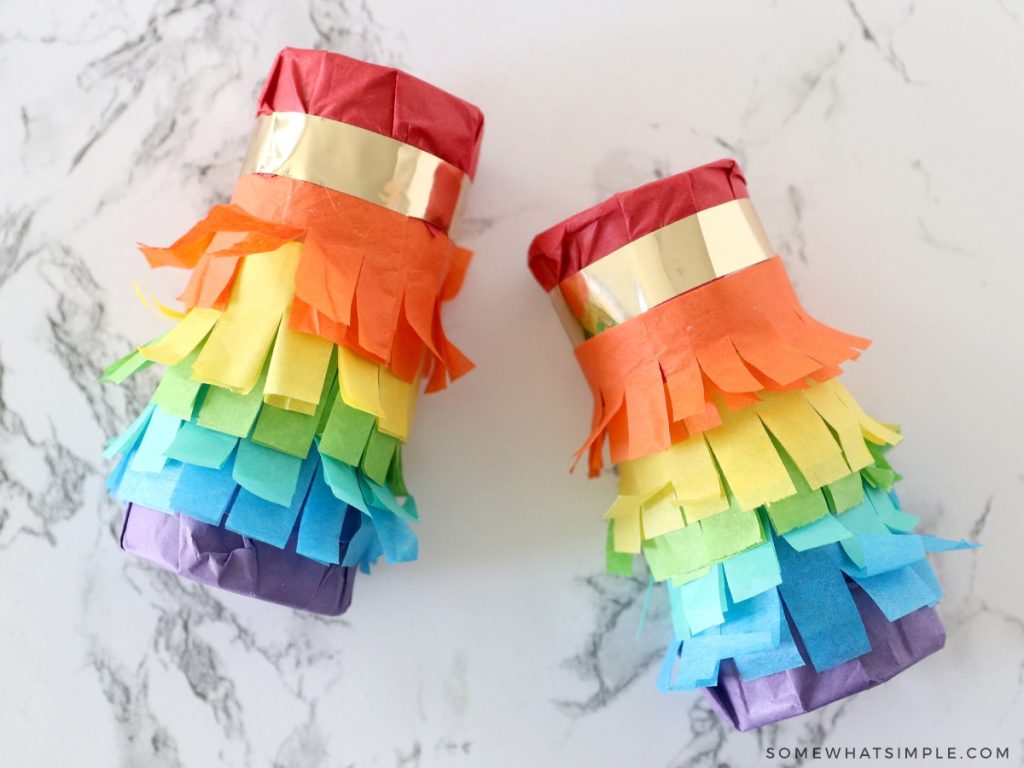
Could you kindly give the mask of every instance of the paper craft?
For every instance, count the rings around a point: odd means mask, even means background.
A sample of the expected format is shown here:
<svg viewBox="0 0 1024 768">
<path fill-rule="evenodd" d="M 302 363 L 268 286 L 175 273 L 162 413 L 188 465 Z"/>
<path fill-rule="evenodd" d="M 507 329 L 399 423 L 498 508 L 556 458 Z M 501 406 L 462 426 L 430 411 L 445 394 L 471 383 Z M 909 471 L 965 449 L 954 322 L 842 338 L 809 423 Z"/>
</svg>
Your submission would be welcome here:
<svg viewBox="0 0 1024 768">
<path fill-rule="evenodd" d="M 794 649 L 804 663 L 787 670 L 763 675 L 741 676 L 737 662 L 730 660 L 721 662 L 717 685 L 704 689 L 704 695 L 721 717 L 740 730 L 746 731 L 796 716 L 881 684 L 944 646 L 945 630 L 934 607 L 923 607 L 895 621 L 888 620 L 863 590 L 854 585 L 850 591 L 863 621 L 871 647 L 870 652 L 821 672 L 815 671 L 807 662 L 806 654 L 798 635 L 794 639 Z"/>
<path fill-rule="evenodd" d="M 702 688 L 720 714 L 744 731 L 797 715 L 881 683 L 943 646 L 944 632 L 934 608 L 943 594 L 925 554 L 973 546 L 912 533 L 918 520 L 901 509 L 892 487 L 900 478 L 888 462 L 887 451 L 902 439 L 898 428 L 869 417 L 837 378 L 842 364 L 857 357 L 869 341 L 822 325 L 802 309 L 780 259 L 770 248 L 736 162 L 723 160 L 619 194 L 537 236 L 530 247 L 530 267 L 565 326 L 594 398 L 592 428 L 576 458 L 586 453 L 591 477 L 600 474 L 607 454 L 618 467 L 619 494 L 608 510 L 607 567 L 611 573 L 632 576 L 635 556 L 642 556 L 651 580 L 669 591 L 673 629 L 658 684 L 664 691 Z"/>
<path fill-rule="evenodd" d="M 296 555 L 293 548 L 280 549 L 184 515 L 171 515 L 131 503 L 125 511 L 120 541 L 122 549 L 185 578 L 270 602 L 325 615 L 341 615 L 351 603 L 356 568 L 347 566 L 327 565 Z"/>
<path fill-rule="evenodd" d="M 177 325 L 105 369 L 104 380 L 118 383 L 154 363 L 166 368 L 148 407 L 127 430 L 109 443 L 106 455 L 120 457 L 106 485 L 127 506 L 121 547 L 188 578 L 301 609 L 336 615 L 348 608 L 356 566 L 367 572 L 382 556 L 390 564 L 417 559 L 417 509 L 402 476 L 402 447 L 408 436 L 421 381 L 433 392 L 473 366 L 446 337 L 441 308 L 457 294 L 471 255 L 452 240 L 477 162 L 484 118 L 474 106 L 405 73 L 322 51 L 286 49 L 279 54 L 259 98 L 256 129 L 231 201 L 217 206 L 168 247 L 140 246 L 151 266 L 192 270 L 181 303 Z"/>
</svg>

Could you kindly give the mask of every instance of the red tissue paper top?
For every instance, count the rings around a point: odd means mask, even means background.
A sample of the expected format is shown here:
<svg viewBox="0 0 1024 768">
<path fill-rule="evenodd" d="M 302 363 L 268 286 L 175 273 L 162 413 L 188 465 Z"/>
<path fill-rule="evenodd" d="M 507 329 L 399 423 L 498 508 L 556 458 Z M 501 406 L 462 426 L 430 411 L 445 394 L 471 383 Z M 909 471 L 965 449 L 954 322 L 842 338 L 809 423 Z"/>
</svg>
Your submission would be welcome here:
<svg viewBox="0 0 1024 768">
<path fill-rule="evenodd" d="M 708 208 L 733 200 L 749 197 L 744 177 L 737 163 L 730 159 L 723 159 L 614 195 L 606 201 L 573 216 L 536 236 L 529 247 L 529 266 L 535 278 L 547 292 L 564 280 L 612 252 L 637 239 L 676 221 Z"/>
<path fill-rule="evenodd" d="M 394 68 L 372 64 L 328 51 L 285 48 L 278 55 L 260 94 L 257 116 L 277 112 L 302 112 L 342 122 L 384 135 L 430 153 L 457 167 L 472 177 L 475 173 L 482 136 L 484 120 L 482 112 L 476 107 L 426 82 Z"/>
</svg>

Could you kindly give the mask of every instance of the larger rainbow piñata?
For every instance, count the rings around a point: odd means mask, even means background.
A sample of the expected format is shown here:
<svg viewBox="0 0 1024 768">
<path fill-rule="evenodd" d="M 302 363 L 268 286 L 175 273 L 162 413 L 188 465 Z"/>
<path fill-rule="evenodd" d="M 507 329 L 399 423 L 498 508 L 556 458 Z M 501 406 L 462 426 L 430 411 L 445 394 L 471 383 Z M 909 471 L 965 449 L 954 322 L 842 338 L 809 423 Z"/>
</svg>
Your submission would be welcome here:
<svg viewBox="0 0 1024 768">
<path fill-rule="evenodd" d="M 382 556 L 391 564 L 417 558 L 416 508 L 403 480 L 402 455 L 421 381 L 429 392 L 466 373 L 473 365 L 445 336 L 442 305 L 457 294 L 471 254 L 454 243 L 451 235 L 476 167 L 484 119 L 476 107 L 403 72 L 323 51 L 284 49 L 278 56 L 259 97 L 255 132 L 230 204 L 218 205 L 168 248 L 141 247 L 150 264 L 192 270 L 181 300 L 186 311 L 172 329 L 106 369 L 105 379 L 117 382 L 154 363 L 167 367 L 149 405 L 126 431 L 109 443 L 107 455 L 121 457 L 107 483 L 112 493 L 127 504 L 121 547 L 189 578 L 306 610 L 338 615 L 349 606 L 356 566 L 365 570 Z"/>
</svg>

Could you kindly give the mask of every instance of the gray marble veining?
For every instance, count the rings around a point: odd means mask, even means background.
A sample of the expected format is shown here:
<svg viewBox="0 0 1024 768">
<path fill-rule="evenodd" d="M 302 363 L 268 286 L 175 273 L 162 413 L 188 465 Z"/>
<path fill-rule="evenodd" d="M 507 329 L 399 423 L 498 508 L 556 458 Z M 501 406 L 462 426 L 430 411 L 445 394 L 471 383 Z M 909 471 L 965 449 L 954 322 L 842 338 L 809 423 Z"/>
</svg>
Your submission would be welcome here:
<svg viewBox="0 0 1024 768">
<path fill-rule="evenodd" d="M 601 4 L 357 1 L 104 0 L 80 3 L 0 4 L 0 131 L 6 164 L 0 199 L 0 573 L 4 619 L 0 642 L 0 764 L 100 766 L 666 766 L 798 765 L 798 760 L 764 760 L 769 746 L 1009 745 L 1013 764 L 1024 762 L 1024 616 L 1017 565 L 1024 500 L 1019 294 L 1024 218 L 1019 215 L 1019 73 L 1024 65 L 1020 2 L 945 3 L 756 0 L 737 11 L 710 2 Z M 276 50 L 285 45 L 321 47 L 401 66 L 480 105 L 489 118 L 482 163 L 470 202 L 464 242 L 477 253 L 462 296 L 450 306 L 451 333 L 479 367 L 449 391 L 423 400 L 405 463 L 423 512 L 421 561 L 359 579 L 352 611 L 340 621 L 308 616 L 185 583 L 123 555 L 116 546 L 120 512 L 103 491 L 102 441 L 128 424 L 155 386 L 149 371 L 118 387 L 98 383 L 99 369 L 166 326 L 134 297 L 130 283 L 167 301 L 182 288 L 182 275 L 148 270 L 133 243 L 168 243 L 230 192 L 245 150 L 255 95 Z M 869 409 L 903 423 L 908 439 L 892 456 L 906 478 L 900 494 L 929 532 L 977 538 L 985 548 L 938 558 L 948 648 L 880 689 L 757 733 L 734 734 L 694 694 L 659 695 L 654 682 L 670 620 L 656 591 L 638 633 L 648 584 L 603 575 L 601 514 L 614 493 L 614 477 L 588 482 L 564 472 L 590 414 L 585 387 L 553 314 L 524 267 L 531 234 L 615 191 L 726 155 L 742 162 L 762 216 L 809 310 L 831 324 L 877 339 L 845 379 Z"/>
</svg>

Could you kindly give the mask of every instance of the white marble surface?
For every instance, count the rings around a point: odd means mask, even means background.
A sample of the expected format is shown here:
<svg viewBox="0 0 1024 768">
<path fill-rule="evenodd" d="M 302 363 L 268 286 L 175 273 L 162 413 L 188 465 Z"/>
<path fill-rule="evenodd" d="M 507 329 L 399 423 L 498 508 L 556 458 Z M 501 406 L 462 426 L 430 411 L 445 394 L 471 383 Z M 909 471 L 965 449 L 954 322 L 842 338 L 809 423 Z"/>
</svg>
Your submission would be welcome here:
<svg viewBox="0 0 1024 768">
<path fill-rule="evenodd" d="M 1024 224 L 1020 193 L 1024 6 L 1017 0 L 954 2 L 578 2 L 138 1 L 0 3 L 0 129 L 5 167 L 0 192 L 0 678 L 0 766 L 743 766 L 780 763 L 763 757 L 770 744 L 1009 746 L 1013 765 L 1024 760 L 1024 630 L 1020 562 L 1024 492 L 1021 334 Z M 132 296 L 132 279 L 159 296 L 174 296 L 184 276 L 148 271 L 133 242 L 168 242 L 230 191 L 248 138 L 255 93 L 277 49 L 286 45 L 323 47 L 404 67 L 482 106 L 489 123 L 464 242 L 478 253 L 464 290 L 449 312 L 451 333 L 480 367 L 455 387 L 423 402 L 405 464 L 423 513 L 421 561 L 358 579 L 353 610 L 341 620 L 324 620 L 197 587 L 134 561 L 115 546 L 120 512 L 103 493 L 100 442 L 127 423 L 153 386 L 147 378 L 122 389 L 97 383 L 97 368 L 165 326 Z M 641 637 L 635 633 L 643 586 L 602 575 L 603 528 L 597 519 L 614 493 L 613 476 L 590 482 L 565 470 L 589 417 L 588 395 L 557 322 L 524 266 L 531 234 L 615 191 L 728 154 L 742 162 L 763 219 L 808 308 L 827 322 L 877 339 L 845 379 L 866 407 L 904 425 L 908 440 L 895 453 L 905 503 L 931 532 L 977 538 L 985 548 L 938 559 L 949 638 L 946 650 L 877 690 L 761 733 L 735 734 L 715 721 L 697 694 L 659 695 L 654 662 L 669 627 L 657 602 Z"/>
</svg>

